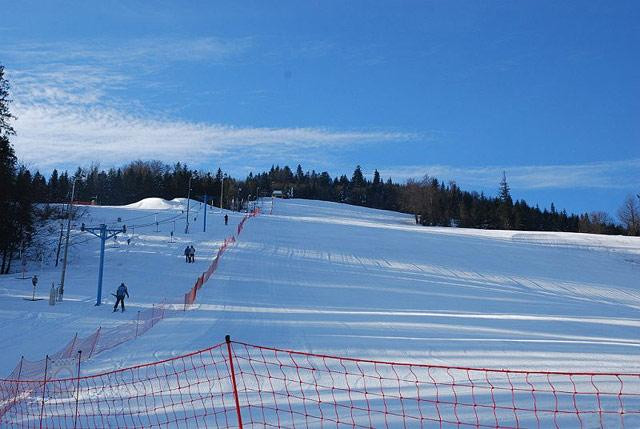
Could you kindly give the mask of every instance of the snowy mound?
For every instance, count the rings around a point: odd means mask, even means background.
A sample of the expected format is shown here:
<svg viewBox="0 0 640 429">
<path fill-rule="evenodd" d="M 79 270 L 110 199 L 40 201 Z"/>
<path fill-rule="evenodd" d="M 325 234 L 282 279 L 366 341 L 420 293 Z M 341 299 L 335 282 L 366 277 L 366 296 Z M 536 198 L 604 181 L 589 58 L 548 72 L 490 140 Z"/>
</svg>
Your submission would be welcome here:
<svg viewBox="0 0 640 429">
<path fill-rule="evenodd" d="M 161 198 L 155 197 L 150 198 L 146 198 L 135 203 L 130 204 L 123 207 L 131 209 L 156 210 L 182 210 L 186 209 L 187 203 L 187 198 L 176 198 L 172 200 L 166 200 Z M 191 205 L 199 204 L 199 202 L 192 199 L 191 201 Z"/>
<path fill-rule="evenodd" d="M 150 198 L 146 198 L 135 203 L 130 204 L 123 207 L 134 209 L 145 209 L 160 210 L 182 208 L 177 206 L 181 204 L 175 201 L 169 201 L 161 198 L 155 197 Z"/>
</svg>

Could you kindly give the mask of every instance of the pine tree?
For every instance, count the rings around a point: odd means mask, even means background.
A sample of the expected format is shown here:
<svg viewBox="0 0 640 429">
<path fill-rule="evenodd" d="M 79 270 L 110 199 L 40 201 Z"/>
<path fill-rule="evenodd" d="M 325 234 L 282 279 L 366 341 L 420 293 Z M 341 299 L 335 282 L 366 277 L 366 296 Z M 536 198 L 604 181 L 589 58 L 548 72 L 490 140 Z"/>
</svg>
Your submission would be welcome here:
<svg viewBox="0 0 640 429">
<path fill-rule="evenodd" d="M 503 177 L 500 183 L 499 194 L 499 204 L 498 213 L 500 222 L 500 226 L 505 229 L 511 229 L 513 225 L 512 219 L 513 203 L 510 193 L 510 188 L 507 182 L 506 174 L 503 170 Z"/>
<path fill-rule="evenodd" d="M 6 136 L 0 135 L 0 220 L 0 251 L 2 259 L 2 263 L 0 267 L 0 274 L 4 274 L 10 257 L 10 250 L 14 243 L 13 224 L 14 213 L 13 192 L 15 185 L 15 178 L 16 158 L 13 149 Z"/>
<path fill-rule="evenodd" d="M 358 165 L 354 171 L 352 177 L 351 181 L 348 188 L 348 200 L 351 204 L 360 205 L 365 205 L 366 201 L 366 188 L 365 190 L 366 182 L 361 169 L 362 168 Z"/>
<path fill-rule="evenodd" d="M 16 118 L 11 113 L 9 107 L 11 100 L 9 97 L 9 92 L 10 86 L 4 75 L 4 66 L 0 65 L 0 136 L 4 136 L 15 135 L 15 131 L 9 122 Z"/>
<path fill-rule="evenodd" d="M 52 173 L 48 182 L 48 195 L 47 197 L 49 202 L 58 202 L 57 195 L 59 184 L 58 172 L 55 168 Z"/>
<path fill-rule="evenodd" d="M 16 134 L 10 122 L 14 118 L 10 111 L 9 84 L 4 75 L 4 66 L 0 66 L 0 220 L 0 251 L 2 255 L 2 263 L 0 267 L 0 275 L 9 272 L 12 254 L 15 248 L 17 240 L 15 227 L 17 218 L 17 209 L 15 199 L 16 186 L 15 182 L 16 168 L 16 157 L 8 137 Z"/>
</svg>

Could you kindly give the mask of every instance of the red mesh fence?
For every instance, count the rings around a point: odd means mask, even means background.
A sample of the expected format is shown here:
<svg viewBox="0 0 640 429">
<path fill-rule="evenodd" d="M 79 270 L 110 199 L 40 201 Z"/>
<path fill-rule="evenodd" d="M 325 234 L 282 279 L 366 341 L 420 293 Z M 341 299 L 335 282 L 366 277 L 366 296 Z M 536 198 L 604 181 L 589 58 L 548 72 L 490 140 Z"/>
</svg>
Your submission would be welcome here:
<svg viewBox="0 0 640 429">
<path fill-rule="evenodd" d="M 184 296 L 184 305 L 183 310 L 185 310 L 195 303 L 197 299 L 197 293 L 201 288 L 210 278 L 217 269 L 223 254 L 227 250 L 228 246 L 236 242 L 236 236 L 230 236 L 224 240 L 212 262 L 208 268 L 196 281 L 194 285 Z M 259 213 L 259 209 L 256 209 L 249 213 L 244 215 L 237 227 L 237 236 L 239 236 L 243 230 L 246 221 L 250 218 L 257 216 Z"/>
<path fill-rule="evenodd" d="M 640 427 L 640 374 L 582 373 L 498 370 L 387 362 L 320 355 L 231 342 L 168 360 L 93 376 L 58 379 L 43 378 L 37 381 L 4 380 L 2 395 L 5 411 L 0 417 L 1 427 L 289 427 L 438 427 L 545 428 Z"/>
<path fill-rule="evenodd" d="M 219 345 L 202 351 L 173 359 L 87 377 L 72 377 L 61 379 L 44 378 L 38 381 L 13 381 L 2 384 L 9 389 L 8 394 L 14 398 L 7 410 L 0 418 L 0 427 L 76 428 L 135 427 L 177 427 L 189 425 L 196 427 L 231 427 L 235 426 L 236 412 L 234 407 L 232 384 L 230 379 L 226 349 Z M 8 393 L 2 392 L 5 399 Z"/>
<path fill-rule="evenodd" d="M 78 338 L 77 334 L 61 350 L 48 356 L 44 359 L 33 361 L 22 358 L 6 380 L 0 380 L 0 417 L 25 399 L 32 397 L 25 392 L 36 393 L 35 388 L 41 382 L 29 383 L 20 389 L 20 394 L 16 394 L 15 390 L 12 386 L 11 380 L 42 380 L 46 378 L 55 378 L 60 375 L 61 371 L 70 377 L 79 375 L 71 369 L 77 364 L 105 351 L 127 342 L 145 333 L 165 317 L 170 305 L 163 303 L 142 311 L 138 311 L 135 318 L 123 324 L 109 328 L 99 328 L 92 334 L 84 338 Z M 195 284 L 185 296 L 184 301 L 185 306 L 195 303 L 197 292 L 209 279 L 218 267 L 221 256 L 226 250 L 228 246 L 237 240 L 232 236 L 224 240 L 209 268 L 197 279 Z M 258 215 L 259 210 L 255 210 L 245 215 L 239 225 L 237 233 L 241 232 L 247 219 Z"/>
<path fill-rule="evenodd" d="M 195 303 L 197 297 L 197 293 L 218 268 L 219 262 L 222 256 L 230 244 L 237 242 L 234 236 L 230 236 L 224 240 L 212 262 L 206 271 L 201 274 L 197 279 L 194 285 L 184 296 L 184 311 L 189 306 Z"/>
<path fill-rule="evenodd" d="M 136 318 L 126 323 L 109 328 L 100 327 L 92 334 L 84 338 L 78 338 L 77 333 L 71 341 L 59 351 L 40 360 L 32 361 L 22 358 L 8 377 L 8 380 L 42 380 L 46 377 L 56 378 L 62 376 L 77 376 L 77 371 L 73 369 L 77 364 L 77 360 L 84 361 L 106 350 L 112 349 L 118 345 L 133 339 L 149 330 L 163 318 L 167 309 L 167 305 L 154 305 L 150 308 L 137 313 Z M 21 390 L 21 395 L 13 394 L 12 382 L 5 380 L 0 380 L 0 416 L 17 403 L 29 397 L 24 395 L 26 388 Z M 35 386 L 31 384 L 29 388 Z"/>
</svg>

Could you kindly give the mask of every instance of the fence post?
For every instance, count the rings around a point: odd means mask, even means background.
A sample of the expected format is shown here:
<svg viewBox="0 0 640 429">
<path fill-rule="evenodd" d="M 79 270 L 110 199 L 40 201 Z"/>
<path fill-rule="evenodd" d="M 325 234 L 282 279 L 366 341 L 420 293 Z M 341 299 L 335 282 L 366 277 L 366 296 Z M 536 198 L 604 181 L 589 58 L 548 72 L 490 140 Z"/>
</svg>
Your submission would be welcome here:
<svg viewBox="0 0 640 429">
<path fill-rule="evenodd" d="M 80 349 L 78 352 L 77 377 L 77 379 L 75 395 L 75 411 L 74 424 L 73 428 L 76 429 L 77 425 L 78 414 L 79 396 L 80 375 L 81 355 L 82 351 Z"/>
<path fill-rule="evenodd" d="M 135 334 L 135 338 L 137 338 L 138 334 L 138 330 L 140 319 L 140 310 L 138 310 L 137 314 L 137 318 Z M 153 312 L 152 310 L 152 314 L 153 316 Z"/>
<path fill-rule="evenodd" d="M 238 393 L 232 355 L 231 342 L 230 335 L 226 335 L 225 339 L 227 346 L 231 371 L 231 375 L 235 402 L 238 421 L 239 428 L 242 429 L 243 427 L 241 414 Z"/>
<path fill-rule="evenodd" d="M 45 400 L 46 386 L 48 367 L 48 362 L 49 358 L 46 354 L 45 361 L 45 368 L 44 375 L 43 388 L 42 401 L 40 413 L 39 427 L 42 429 L 42 423 L 44 412 Z"/>
</svg>

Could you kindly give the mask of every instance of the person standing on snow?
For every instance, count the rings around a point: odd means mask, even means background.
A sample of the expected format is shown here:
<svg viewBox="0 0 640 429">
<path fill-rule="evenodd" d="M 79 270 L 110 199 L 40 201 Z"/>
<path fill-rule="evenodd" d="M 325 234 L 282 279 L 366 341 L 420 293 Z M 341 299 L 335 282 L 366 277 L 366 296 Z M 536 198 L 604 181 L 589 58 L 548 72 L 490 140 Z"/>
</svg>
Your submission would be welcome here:
<svg viewBox="0 0 640 429">
<path fill-rule="evenodd" d="M 228 216 L 229 215 L 225 214 L 224 219 L 225 225 L 228 225 Z"/>
<path fill-rule="evenodd" d="M 191 247 L 187 246 L 184 251 L 185 258 L 185 262 L 188 263 L 190 262 L 190 248 Z"/>
<path fill-rule="evenodd" d="M 118 304 L 121 303 L 121 312 L 122 312 L 126 311 L 125 310 L 124 302 L 125 294 L 128 299 L 129 297 L 128 291 L 126 285 L 122 282 L 120 286 L 118 288 L 116 292 L 116 302 L 114 306 L 114 310 L 112 311 L 116 312 L 117 310 Z"/>
<path fill-rule="evenodd" d="M 190 262 L 194 263 L 195 261 L 195 255 L 196 251 L 193 245 L 191 245 L 190 248 Z"/>
</svg>

